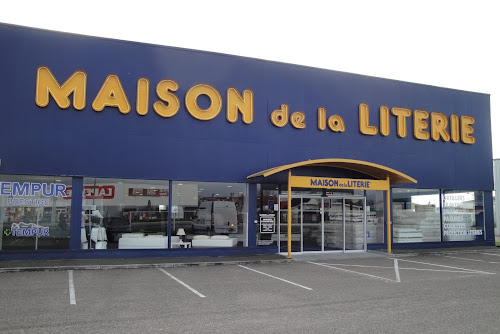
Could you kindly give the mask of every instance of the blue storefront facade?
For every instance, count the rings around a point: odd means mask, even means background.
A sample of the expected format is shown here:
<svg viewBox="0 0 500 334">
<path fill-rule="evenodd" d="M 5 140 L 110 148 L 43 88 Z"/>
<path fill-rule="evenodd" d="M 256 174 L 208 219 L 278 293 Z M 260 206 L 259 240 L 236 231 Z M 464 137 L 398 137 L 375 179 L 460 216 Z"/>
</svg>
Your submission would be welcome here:
<svg viewBox="0 0 500 334">
<path fill-rule="evenodd" d="M 490 104 L 489 95 L 214 53 L 75 35 L 1 24 L 0 33 L 1 46 L 0 167 L 0 259 L 174 256 L 291 252 L 362 251 L 369 249 L 445 247 L 494 244 L 493 191 Z M 301 177 L 290 187 L 292 175 Z"/>
</svg>

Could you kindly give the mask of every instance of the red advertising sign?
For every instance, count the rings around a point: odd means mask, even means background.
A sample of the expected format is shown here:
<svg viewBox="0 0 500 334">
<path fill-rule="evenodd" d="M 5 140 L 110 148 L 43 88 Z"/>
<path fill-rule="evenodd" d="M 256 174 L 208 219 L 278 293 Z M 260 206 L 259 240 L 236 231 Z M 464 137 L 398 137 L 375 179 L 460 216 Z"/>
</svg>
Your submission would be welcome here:
<svg viewBox="0 0 500 334">
<path fill-rule="evenodd" d="M 84 186 L 83 195 L 85 199 L 113 199 L 115 194 L 115 186 L 111 185 L 105 185 L 101 186 Z M 71 199 L 72 193 L 72 187 L 66 187 L 66 195 L 65 199 Z"/>
<path fill-rule="evenodd" d="M 146 196 L 155 197 L 168 196 L 168 190 L 166 189 L 155 189 L 135 188 L 129 188 L 129 196 Z"/>
</svg>

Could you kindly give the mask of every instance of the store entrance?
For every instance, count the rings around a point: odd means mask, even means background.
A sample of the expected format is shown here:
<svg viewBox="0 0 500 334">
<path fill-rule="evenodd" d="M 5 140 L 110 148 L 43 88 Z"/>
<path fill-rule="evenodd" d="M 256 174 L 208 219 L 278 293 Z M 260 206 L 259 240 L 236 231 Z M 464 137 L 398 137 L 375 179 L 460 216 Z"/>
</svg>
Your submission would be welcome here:
<svg viewBox="0 0 500 334">
<path fill-rule="evenodd" d="M 291 251 L 296 252 L 355 251 L 366 251 L 366 198 L 362 196 L 330 196 L 326 197 L 306 195 L 300 196 L 292 194 L 292 204 L 291 208 L 292 218 Z M 278 238 L 278 252 L 286 252 L 288 238 L 287 229 L 287 195 L 280 195 L 279 199 L 278 226 L 279 233 Z"/>
</svg>

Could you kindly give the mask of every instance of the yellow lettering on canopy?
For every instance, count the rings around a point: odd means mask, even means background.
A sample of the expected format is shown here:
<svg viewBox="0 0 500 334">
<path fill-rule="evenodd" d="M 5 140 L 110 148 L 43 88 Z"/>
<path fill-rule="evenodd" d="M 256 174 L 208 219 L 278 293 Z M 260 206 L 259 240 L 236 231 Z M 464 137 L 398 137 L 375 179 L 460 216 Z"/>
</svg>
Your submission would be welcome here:
<svg viewBox="0 0 500 334">
<path fill-rule="evenodd" d="M 447 127 L 447 120 L 446 116 L 442 113 L 438 112 L 432 112 L 430 117 L 431 123 L 431 135 L 432 139 L 436 141 L 440 139 L 441 138 L 446 142 L 450 141 L 450 136 L 446 129 Z"/>
<path fill-rule="evenodd" d="M 427 111 L 421 110 L 415 110 L 413 114 L 414 134 L 414 138 L 420 140 L 427 140 L 430 138 L 430 134 L 426 131 L 425 131 L 428 127 L 428 122 L 426 121 L 429 117 L 429 113 Z"/>
<path fill-rule="evenodd" d="M 475 139 L 476 138 L 471 135 L 475 132 L 472 126 L 475 122 L 475 121 L 474 117 L 470 116 L 463 116 L 460 118 L 461 138 L 462 142 L 466 144 L 473 144 L 475 143 Z"/>
<path fill-rule="evenodd" d="M 106 79 L 93 102 L 92 106 L 95 111 L 102 111 L 106 107 L 117 107 L 122 114 L 126 114 L 130 112 L 131 108 L 128 100 L 118 77 L 114 74 L 110 74 Z"/>
<path fill-rule="evenodd" d="M 242 115 L 242 119 L 245 124 L 249 124 L 253 122 L 253 92 L 247 89 L 243 91 L 243 95 L 242 97 L 236 89 L 231 87 L 227 91 L 227 120 L 232 123 L 236 122 L 238 118 L 238 110 Z"/>
<path fill-rule="evenodd" d="M 278 127 L 282 127 L 286 125 L 288 122 L 288 105 L 286 104 L 281 104 L 281 109 L 274 110 L 271 114 L 271 116 L 270 116 L 272 124 Z"/>
<path fill-rule="evenodd" d="M 411 110 L 406 108 L 394 107 L 390 110 L 392 114 L 397 117 L 397 133 L 400 138 L 405 138 L 407 135 L 407 133 L 406 118 L 410 116 L 411 114 Z"/>
<path fill-rule="evenodd" d="M 362 102 L 359 106 L 359 128 L 361 133 L 365 135 L 375 135 L 379 132 L 378 131 L 377 127 L 369 124 L 369 109 L 368 104 Z"/>
<path fill-rule="evenodd" d="M 67 109 L 70 105 L 69 95 L 73 92 L 73 107 L 78 110 L 82 110 L 85 108 L 86 98 L 86 81 L 87 77 L 86 73 L 80 70 L 74 72 L 61 86 L 47 67 L 42 66 L 37 69 L 36 92 L 35 103 L 41 107 L 46 107 L 49 102 L 49 93 L 53 98 L 58 106 L 63 109 Z"/>
<path fill-rule="evenodd" d="M 156 101 L 153 105 L 153 108 L 158 115 L 162 117 L 171 117 L 177 114 L 180 107 L 180 102 L 176 95 L 172 93 L 178 90 L 179 86 L 176 81 L 170 80 L 163 80 L 158 83 L 156 89 L 156 93 L 159 99 L 160 99 L 168 104 L 166 104 L 160 101 Z"/>
<path fill-rule="evenodd" d="M 146 78 L 140 78 L 137 83 L 137 91 L 136 110 L 137 114 L 141 115 L 145 115 L 148 113 L 149 95 L 149 80 Z"/>
<path fill-rule="evenodd" d="M 186 107 L 189 113 L 195 118 L 201 120 L 210 120 L 214 118 L 218 115 L 221 110 L 222 106 L 222 100 L 221 96 L 217 90 L 213 87 L 207 84 L 199 84 L 190 88 L 186 94 L 185 99 Z M 202 109 L 197 105 L 197 100 L 200 95 L 205 95 L 209 98 L 210 102 L 210 106 L 206 109 Z"/>
</svg>

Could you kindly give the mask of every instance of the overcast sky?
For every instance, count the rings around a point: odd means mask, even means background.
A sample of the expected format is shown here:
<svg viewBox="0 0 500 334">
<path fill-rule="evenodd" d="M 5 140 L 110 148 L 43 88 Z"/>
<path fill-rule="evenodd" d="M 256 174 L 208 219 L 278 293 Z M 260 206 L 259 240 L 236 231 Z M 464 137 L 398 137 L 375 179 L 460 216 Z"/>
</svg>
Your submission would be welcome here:
<svg viewBox="0 0 500 334">
<path fill-rule="evenodd" d="M 442 0 L 396 1 L 377 0 L 343 1 L 275 1 L 271 0 L 231 1 L 204 0 L 150 1 L 110 1 L 2 0 L 0 4 L 0 22 L 68 32 L 238 55 L 413 82 L 490 94 L 493 126 L 500 121 L 500 52 L 499 41 L 500 23 L 498 5 L 493 0 L 455 1 Z M 493 130 L 493 158 L 500 158 L 500 132 Z"/>
</svg>

